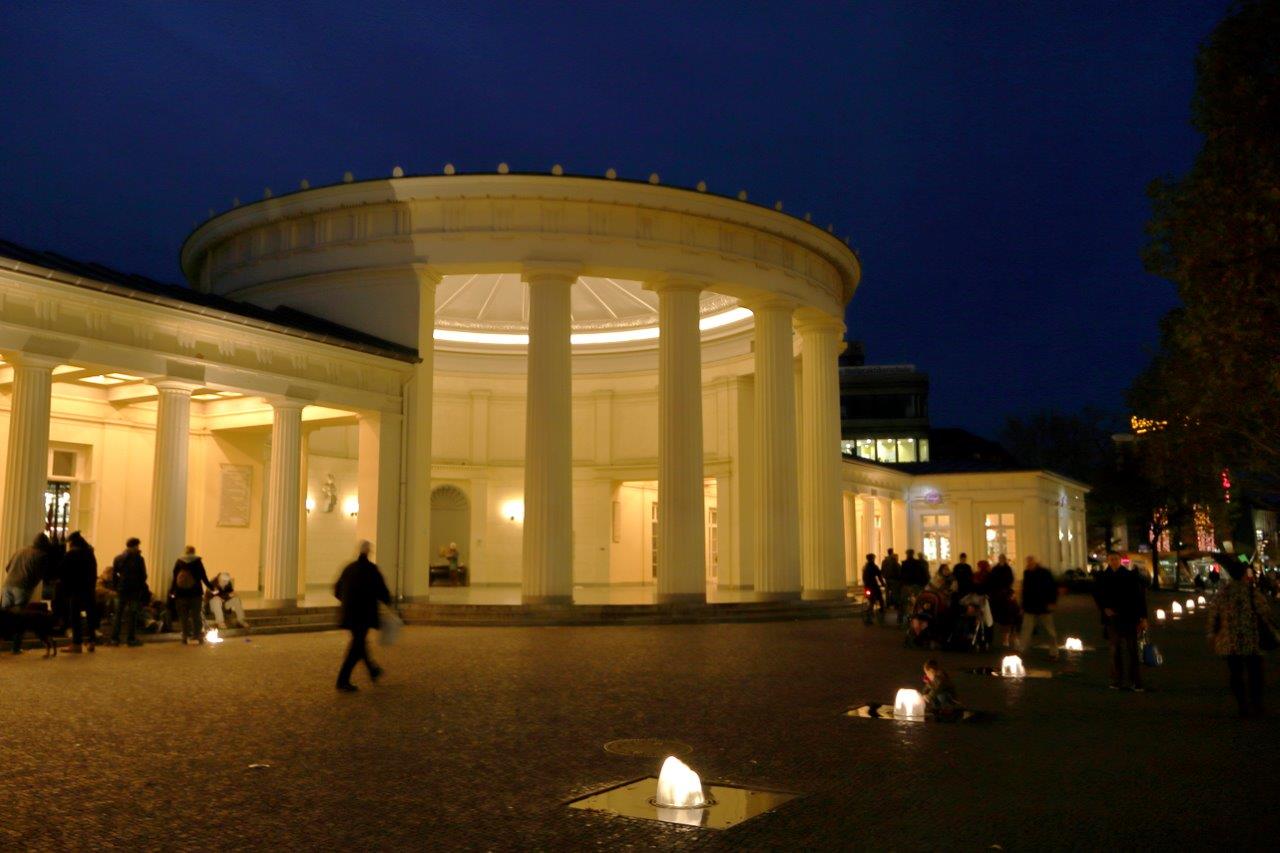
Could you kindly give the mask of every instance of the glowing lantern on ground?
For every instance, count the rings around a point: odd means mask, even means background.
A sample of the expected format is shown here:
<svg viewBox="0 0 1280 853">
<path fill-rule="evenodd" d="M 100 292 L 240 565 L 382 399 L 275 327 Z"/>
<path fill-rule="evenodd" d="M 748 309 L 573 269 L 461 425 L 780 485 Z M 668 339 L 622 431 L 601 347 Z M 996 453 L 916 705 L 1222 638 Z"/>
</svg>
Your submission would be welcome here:
<svg viewBox="0 0 1280 853">
<path fill-rule="evenodd" d="M 664 762 L 660 772 L 655 799 L 655 805 L 670 808 L 695 808 L 703 806 L 706 802 L 700 779 L 696 773 L 676 757 L 670 755 Z"/>
<path fill-rule="evenodd" d="M 1188 613 L 1195 611 L 1196 604 L 1194 600 L 1189 598 L 1185 603 L 1185 608 Z"/>
<path fill-rule="evenodd" d="M 1166 617 L 1166 612 L 1162 609 L 1156 609 L 1155 613 L 1157 621 L 1165 621 Z"/>
<path fill-rule="evenodd" d="M 1081 639 L 1073 637 L 1068 637 L 1065 642 L 1064 648 L 1069 651 L 1083 651 L 1083 644 Z"/>
<path fill-rule="evenodd" d="M 925 713 L 924 700 L 920 693 L 914 689 L 905 688 L 898 691 L 895 698 L 894 717 L 919 719 L 924 717 Z"/>
<path fill-rule="evenodd" d="M 1179 603 L 1175 601 L 1171 605 L 1171 612 L 1174 617 L 1181 616 L 1183 612 L 1182 607 Z"/>
<path fill-rule="evenodd" d="M 1203 595 L 1199 595 L 1197 599 L 1198 606 L 1206 606 L 1206 599 Z"/>
<path fill-rule="evenodd" d="M 1021 678 L 1025 677 L 1025 669 L 1022 661 L 1020 657 L 1016 655 L 1010 655 L 1003 658 L 1001 664 L 1001 676 L 1011 678 Z"/>
<path fill-rule="evenodd" d="M 206 642 L 213 644 L 218 644 L 224 642 L 224 639 L 220 636 L 217 628 L 212 628 L 207 633 L 205 638 Z"/>
</svg>

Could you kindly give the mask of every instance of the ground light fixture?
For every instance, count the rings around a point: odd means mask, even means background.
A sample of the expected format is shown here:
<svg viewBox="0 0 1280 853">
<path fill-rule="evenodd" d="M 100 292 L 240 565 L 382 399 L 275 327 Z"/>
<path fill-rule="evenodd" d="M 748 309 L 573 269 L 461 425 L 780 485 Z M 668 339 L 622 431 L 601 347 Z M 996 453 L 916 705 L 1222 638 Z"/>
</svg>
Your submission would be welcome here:
<svg viewBox="0 0 1280 853">
<path fill-rule="evenodd" d="M 1016 655 L 1008 655 L 1003 658 L 1001 664 L 1001 676 L 1007 678 L 1024 678 L 1026 674 L 1022 659 Z"/>
<path fill-rule="evenodd" d="M 925 715 L 925 707 L 923 698 L 917 689 L 904 688 L 897 691 L 894 706 L 894 718 L 923 719 Z"/>
<path fill-rule="evenodd" d="M 1171 604 L 1171 613 L 1174 618 L 1176 618 L 1182 615 L 1183 611 L 1182 606 L 1176 601 Z"/>
<path fill-rule="evenodd" d="M 797 797 L 797 793 L 756 789 L 726 784 L 703 784 L 698 774 L 676 757 L 669 755 L 664 761 L 658 778 L 651 776 L 616 785 L 574 800 L 567 804 L 570 808 L 598 811 L 631 818 L 637 818 L 706 829 L 725 829 L 763 814 Z"/>
<path fill-rule="evenodd" d="M 1068 651 L 1083 651 L 1084 649 L 1083 644 L 1081 639 L 1076 637 L 1068 637 L 1065 642 L 1064 649 Z"/>
<path fill-rule="evenodd" d="M 1206 606 L 1206 600 L 1205 596 L 1201 595 L 1196 599 L 1198 606 Z"/>
<path fill-rule="evenodd" d="M 205 636 L 206 643 L 217 644 L 224 642 L 224 639 L 221 637 L 217 628 L 210 628 Z"/>
<path fill-rule="evenodd" d="M 1155 612 L 1156 619 L 1161 622 L 1166 620 L 1166 613 L 1164 609 L 1157 609 Z"/>
<path fill-rule="evenodd" d="M 1194 600 L 1189 597 L 1185 602 L 1185 608 L 1188 613 L 1195 611 L 1196 604 Z"/>
</svg>

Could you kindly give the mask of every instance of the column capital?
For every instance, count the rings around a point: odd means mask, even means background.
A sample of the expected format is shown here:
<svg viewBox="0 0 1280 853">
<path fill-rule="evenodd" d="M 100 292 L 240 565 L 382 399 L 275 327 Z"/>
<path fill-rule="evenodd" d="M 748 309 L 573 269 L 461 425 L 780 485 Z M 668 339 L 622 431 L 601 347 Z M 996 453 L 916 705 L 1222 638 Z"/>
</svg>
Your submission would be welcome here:
<svg viewBox="0 0 1280 853">
<path fill-rule="evenodd" d="M 793 298 L 779 294 L 758 294 L 740 300 L 741 305 L 754 313 L 768 312 L 793 312 L 799 307 L 799 303 Z"/>
<path fill-rule="evenodd" d="M 171 377 L 156 377 L 147 380 L 147 384 L 151 385 L 160 391 L 183 393 L 188 396 L 204 386 L 200 383 L 196 383 L 189 380 Z"/>
<path fill-rule="evenodd" d="M 803 335 L 810 333 L 832 332 L 842 337 L 846 330 L 843 320 L 814 308 L 804 307 L 796 311 L 793 322 L 796 331 Z"/>
<path fill-rule="evenodd" d="M 300 410 L 306 406 L 313 404 L 314 400 L 309 400 L 296 397 L 282 396 L 274 396 L 265 398 L 275 411 Z"/>
<path fill-rule="evenodd" d="M 544 261 L 530 260 L 523 263 L 521 269 L 521 279 L 527 284 L 532 285 L 540 283 L 554 284 L 559 283 L 570 285 L 575 282 L 581 273 L 581 266 L 575 262 L 569 261 Z"/>
<path fill-rule="evenodd" d="M 31 352 L 15 351 L 3 357 L 9 366 L 51 370 L 63 363 L 63 359 L 54 356 Z"/>
<path fill-rule="evenodd" d="M 642 284 L 642 288 L 659 294 L 666 291 L 689 291 L 698 292 L 709 289 L 711 285 L 711 280 L 704 276 L 675 272 L 666 272 L 658 274 L 646 279 Z"/>
<path fill-rule="evenodd" d="M 442 279 L 442 275 L 429 265 L 424 263 L 412 263 L 410 266 L 414 273 L 418 281 L 420 288 L 434 288 Z"/>
</svg>

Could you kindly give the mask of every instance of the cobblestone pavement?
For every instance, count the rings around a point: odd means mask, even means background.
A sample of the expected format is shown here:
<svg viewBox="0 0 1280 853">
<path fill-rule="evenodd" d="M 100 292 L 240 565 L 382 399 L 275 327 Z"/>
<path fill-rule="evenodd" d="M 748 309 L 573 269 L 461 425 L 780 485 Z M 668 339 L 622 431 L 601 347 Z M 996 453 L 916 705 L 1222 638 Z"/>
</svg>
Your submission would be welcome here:
<svg viewBox="0 0 1280 853">
<path fill-rule="evenodd" d="M 1225 667 L 1203 647 L 1203 615 L 1158 630 L 1169 663 L 1149 677 L 1157 692 L 1136 694 L 1108 691 L 1103 651 L 1058 664 L 1058 677 L 1020 683 L 962 673 L 965 667 L 997 663 L 999 656 L 944 655 L 966 703 L 997 715 L 986 723 L 910 724 L 843 717 L 851 705 L 890 700 L 898 687 L 914 685 L 925 653 L 903 649 L 898 631 L 847 620 L 791 623 L 573 628 L 409 628 L 398 646 L 374 651 L 388 671 L 381 684 L 344 696 L 332 688 L 346 636 L 338 633 L 265 637 L 202 648 L 166 644 L 43 660 L 35 652 L 0 660 L 0 791 L 5 792 L 0 850 L 477 849 L 739 849 L 1004 850 L 1258 847 L 1276 834 L 1277 719 L 1238 721 L 1225 694 Z M 671 737 L 694 746 L 688 762 L 707 779 L 801 791 L 805 796 L 733 830 L 699 830 L 567 809 L 567 799 L 657 770 L 659 761 L 607 755 L 604 742 L 625 737 Z M 1078 595 L 1064 605 L 1059 621 L 1089 642 L 1099 643 L 1092 611 Z"/>
</svg>

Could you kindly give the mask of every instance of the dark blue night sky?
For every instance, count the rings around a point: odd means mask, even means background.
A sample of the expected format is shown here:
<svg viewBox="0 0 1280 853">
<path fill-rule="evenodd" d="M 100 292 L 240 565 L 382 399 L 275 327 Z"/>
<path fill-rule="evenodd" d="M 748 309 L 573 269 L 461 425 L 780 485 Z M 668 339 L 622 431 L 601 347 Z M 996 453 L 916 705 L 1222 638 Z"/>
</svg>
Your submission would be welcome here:
<svg viewBox="0 0 1280 853">
<path fill-rule="evenodd" d="M 865 340 L 870 362 L 913 362 L 932 375 L 932 421 L 991 433 L 1010 415 L 1042 408 L 1121 407 L 1125 390 L 1156 339 L 1156 319 L 1173 304 L 1172 288 L 1145 275 L 1140 261 L 1150 179 L 1187 169 L 1199 144 L 1188 122 L 1195 50 L 1227 8 L 1227 2 L 703 3 L 239 3 L 7 2 L 0 9 L 0 238 L 178 282 L 177 249 L 195 222 L 241 198 L 338 181 L 345 170 L 373 178 L 400 164 L 409 173 L 435 173 L 448 161 L 462 170 L 488 171 L 504 160 L 514 169 L 601 174 L 611 165 L 628 178 L 659 172 L 665 184 L 692 185 L 701 179 L 727 195 L 745 187 L 752 199 L 831 223 L 861 251 L 865 279 L 848 312 L 852 336 Z"/>
</svg>

